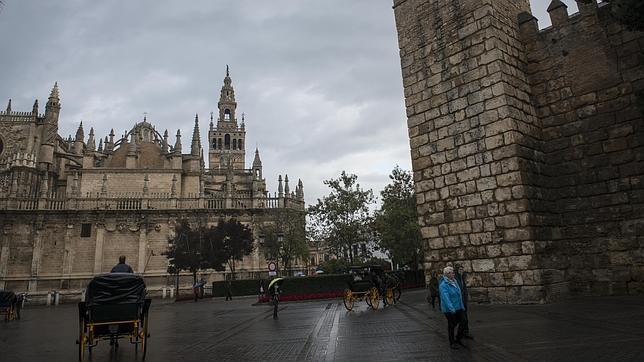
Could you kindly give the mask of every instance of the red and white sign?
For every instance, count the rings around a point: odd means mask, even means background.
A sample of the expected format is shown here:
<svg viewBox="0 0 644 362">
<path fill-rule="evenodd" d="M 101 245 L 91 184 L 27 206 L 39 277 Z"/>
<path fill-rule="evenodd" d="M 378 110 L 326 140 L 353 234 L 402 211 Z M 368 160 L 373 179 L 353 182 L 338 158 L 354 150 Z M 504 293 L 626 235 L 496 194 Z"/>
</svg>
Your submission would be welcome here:
<svg viewBox="0 0 644 362">
<path fill-rule="evenodd" d="M 277 274 L 277 266 L 275 262 L 269 262 L 268 265 L 269 276 L 276 276 Z"/>
</svg>

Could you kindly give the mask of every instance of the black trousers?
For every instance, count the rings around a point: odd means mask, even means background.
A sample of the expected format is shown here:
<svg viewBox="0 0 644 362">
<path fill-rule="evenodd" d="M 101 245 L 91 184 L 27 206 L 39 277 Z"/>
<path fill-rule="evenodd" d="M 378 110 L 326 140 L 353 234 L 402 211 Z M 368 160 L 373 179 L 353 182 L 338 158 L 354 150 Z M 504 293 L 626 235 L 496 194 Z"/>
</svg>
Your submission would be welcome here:
<svg viewBox="0 0 644 362">
<path fill-rule="evenodd" d="M 465 323 L 464 320 L 464 310 L 461 309 L 456 311 L 455 313 L 445 313 L 448 323 L 448 335 L 450 344 L 453 344 L 461 340 L 464 334 Z M 455 339 L 454 331 L 458 326 L 458 330 Z"/>
<path fill-rule="evenodd" d="M 272 299 L 274 308 L 273 311 L 273 319 L 278 319 L 278 310 L 279 298 L 275 296 Z"/>
<path fill-rule="evenodd" d="M 434 309 L 435 307 L 436 300 L 438 301 L 438 305 L 440 309 L 440 298 L 437 296 L 433 295 L 431 296 L 430 296 L 432 308 Z"/>
<path fill-rule="evenodd" d="M 463 323 L 463 335 L 465 336 L 469 335 L 469 325 L 468 321 L 469 321 L 467 310 L 467 305 L 464 305 L 466 309 L 463 312 L 462 325 Z"/>
</svg>

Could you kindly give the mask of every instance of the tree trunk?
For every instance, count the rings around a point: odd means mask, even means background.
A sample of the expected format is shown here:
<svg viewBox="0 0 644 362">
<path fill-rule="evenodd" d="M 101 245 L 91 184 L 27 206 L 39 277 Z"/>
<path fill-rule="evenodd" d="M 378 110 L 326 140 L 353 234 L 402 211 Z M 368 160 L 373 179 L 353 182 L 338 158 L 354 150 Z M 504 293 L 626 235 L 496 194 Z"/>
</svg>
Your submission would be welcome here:
<svg viewBox="0 0 644 362">
<path fill-rule="evenodd" d="M 179 294 L 179 286 L 180 274 L 180 270 L 177 270 L 176 275 L 176 289 L 175 298 L 177 298 Z"/>
<path fill-rule="evenodd" d="M 234 258 L 229 262 L 229 266 L 231 271 L 231 278 L 232 280 L 236 280 L 235 273 L 235 268 L 236 270 L 235 264 L 235 260 Z"/>
</svg>

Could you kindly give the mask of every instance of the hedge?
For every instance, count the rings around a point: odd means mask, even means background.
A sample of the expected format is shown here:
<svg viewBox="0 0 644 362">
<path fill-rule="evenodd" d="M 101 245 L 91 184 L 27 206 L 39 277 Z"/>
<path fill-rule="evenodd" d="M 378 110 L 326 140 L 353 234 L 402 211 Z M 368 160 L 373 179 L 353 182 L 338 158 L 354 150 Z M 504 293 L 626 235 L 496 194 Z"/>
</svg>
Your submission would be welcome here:
<svg viewBox="0 0 644 362">
<path fill-rule="evenodd" d="M 281 300 L 295 300 L 338 297 L 342 295 L 352 277 L 348 274 L 330 274 L 305 277 L 286 277 L 282 283 L 281 296 Z M 258 280 L 234 280 L 230 281 L 232 295 L 237 296 L 260 295 L 260 285 L 264 285 L 264 293 L 268 293 L 268 285 L 271 280 L 265 279 Z M 403 271 L 404 279 L 403 288 L 408 288 L 425 287 L 425 282 L 423 271 Z M 212 283 L 212 295 L 215 297 L 224 297 L 226 294 L 225 284 L 229 281 L 218 281 Z M 265 297 L 260 300 L 265 302 L 269 297 Z"/>
</svg>

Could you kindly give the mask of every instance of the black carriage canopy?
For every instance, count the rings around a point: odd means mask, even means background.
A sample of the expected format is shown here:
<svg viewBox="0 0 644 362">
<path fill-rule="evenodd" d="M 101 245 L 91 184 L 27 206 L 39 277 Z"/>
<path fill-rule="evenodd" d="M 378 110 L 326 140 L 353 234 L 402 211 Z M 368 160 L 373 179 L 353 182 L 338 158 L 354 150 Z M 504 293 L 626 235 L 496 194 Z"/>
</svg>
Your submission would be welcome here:
<svg viewBox="0 0 644 362">
<path fill-rule="evenodd" d="M 108 273 L 94 277 L 87 287 L 85 300 L 88 305 L 115 304 L 119 304 L 140 303 L 144 301 L 146 292 L 146 288 L 143 278 L 139 275 L 128 273 Z"/>
<path fill-rule="evenodd" d="M 7 306 L 7 307 L 16 302 L 16 297 L 15 293 L 11 291 L 1 290 L 0 291 L 0 306 Z"/>
</svg>

